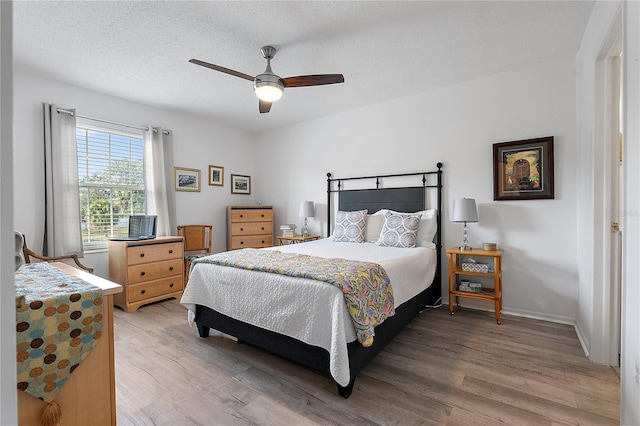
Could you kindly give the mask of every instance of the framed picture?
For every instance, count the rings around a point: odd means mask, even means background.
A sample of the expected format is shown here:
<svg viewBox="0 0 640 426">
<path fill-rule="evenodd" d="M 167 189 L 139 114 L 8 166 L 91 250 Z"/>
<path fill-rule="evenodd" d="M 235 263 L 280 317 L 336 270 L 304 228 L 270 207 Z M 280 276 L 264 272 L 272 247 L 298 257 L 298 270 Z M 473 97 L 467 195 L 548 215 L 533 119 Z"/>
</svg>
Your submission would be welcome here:
<svg viewBox="0 0 640 426">
<path fill-rule="evenodd" d="M 174 167 L 174 173 L 175 191 L 183 191 L 200 192 L 200 169 L 194 169 L 178 167 Z"/>
<path fill-rule="evenodd" d="M 238 175 L 231 174 L 231 193 L 240 194 L 251 194 L 251 180 L 250 176 Z"/>
<path fill-rule="evenodd" d="M 540 138 L 493 144 L 494 200 L 554 199 L 554 177 L 553 136 Z"/>
<path fill-rule="evenodd" d="M 209 185 L 216 186 L 224 186 L 224 168 L 219 166 L 209 165 Z"/>
</svg>

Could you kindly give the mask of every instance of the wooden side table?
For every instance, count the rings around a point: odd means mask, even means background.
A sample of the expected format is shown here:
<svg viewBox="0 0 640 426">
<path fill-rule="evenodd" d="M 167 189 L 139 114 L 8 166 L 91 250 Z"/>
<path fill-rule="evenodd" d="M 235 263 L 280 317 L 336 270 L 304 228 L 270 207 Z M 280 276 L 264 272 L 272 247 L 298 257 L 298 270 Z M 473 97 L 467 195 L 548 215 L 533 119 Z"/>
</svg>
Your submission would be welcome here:
<svg viewBox="0 0 640 426">
<path fill-rule="evenodd" d="M 285 245 L 285 241 L 288 244 L 300 243 L 309 241 L 313 241 L 318 239 L 321 237 L 318 235 L 311 235 L 305 236 L 299 235 L 287 236 L 279 235 L 281 236 L 276 236 L 279 246 Z"/>
<path fill-rule="evenodd" d="M 502 287 L 501 264 L 502 250 L 488 251 L 477 249 L 463 251 L 458 248 L 452 248 L 446 250 L 449 260 L 449 311 L 452 316 L 455 312 L 453 306 L 453 299 L 455 298 L 456 306 L 460 306 L 460 297 L 476 298 L 493 301 L 495 305 L 495 316 L 497 324 L 501 324 L 500 314 L 502 307 Z M 471 276 L 492 278 L 494 282 L 494 287 L 481 287 L 481 291 L 478 293 L 467 291 L 460 291 L 458 287 L 458 276 Z M 462 259 L 464 256 L 475 257 L 493 258 L 493 269 L 486 272 L 463 270 Z"/>
</svg>

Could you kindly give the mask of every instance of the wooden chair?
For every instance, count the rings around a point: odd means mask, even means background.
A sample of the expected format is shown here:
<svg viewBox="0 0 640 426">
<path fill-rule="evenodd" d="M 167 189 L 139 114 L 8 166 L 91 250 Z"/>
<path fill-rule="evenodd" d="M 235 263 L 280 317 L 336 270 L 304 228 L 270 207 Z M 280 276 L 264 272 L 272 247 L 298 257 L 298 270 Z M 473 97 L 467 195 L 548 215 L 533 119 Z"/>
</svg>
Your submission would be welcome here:
<svg viewBox="0 0 640 426">
<path fill-rule="evenodd" d="M 185 284 L 188 282 L 190 265 L 194 259 L 211 254 L 212 240 L 212 225 L 181 225 L 177 227 L 178 231 L 178 235 L 184 237 Z"/>
<path fill-rule="evenodd" d="M 69 255 L 49 257 L 40 255 L 34 252 L 27 247 L 26 238 L 23 233 L 23 251 L 25 263 L 30 264 L 31 262 L 31 257 L 43 261 L 49 262 L 67 260 L 73 260 L 79 268 L 89 272 L 89 273 L 93 273 L 93 268 L 83 265 L 75 254 Z"/>
</svg>

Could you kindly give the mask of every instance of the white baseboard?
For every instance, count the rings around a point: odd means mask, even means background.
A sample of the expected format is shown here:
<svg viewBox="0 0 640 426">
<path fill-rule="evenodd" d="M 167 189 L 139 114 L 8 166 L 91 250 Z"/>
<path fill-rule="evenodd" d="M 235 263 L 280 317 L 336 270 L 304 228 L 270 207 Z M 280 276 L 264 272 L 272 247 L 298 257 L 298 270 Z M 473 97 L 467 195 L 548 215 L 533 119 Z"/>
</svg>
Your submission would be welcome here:
<svg viewBox="0 0 640 426">
<path fill-rule="evenodd" d="M 588 359 L 590 359 L 590 353 L 588 348 L 587 341 L 586 337 L 580 325 L 577 321 L 574 325 L 577 335 L 584 352 Z"/>
</svg>

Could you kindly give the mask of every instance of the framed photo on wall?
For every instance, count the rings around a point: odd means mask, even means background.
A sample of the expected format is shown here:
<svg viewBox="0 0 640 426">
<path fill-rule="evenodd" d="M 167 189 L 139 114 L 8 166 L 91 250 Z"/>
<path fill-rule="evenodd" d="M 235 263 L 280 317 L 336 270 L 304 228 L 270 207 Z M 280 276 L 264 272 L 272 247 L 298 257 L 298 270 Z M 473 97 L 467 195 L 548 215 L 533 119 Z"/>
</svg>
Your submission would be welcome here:
<svg viewBox="0 0 640 426">
<path fill-rule="evenodd" d="M 174 167 L 174 175 L 175 191 L 181 191 L 200 192 L 200 169 L 194 169 L 178 167 Z"/>
<path fill-rule="evenodd" d="M 250 176 L 240 175 L 231 174 L 231 193 L 238 194 L 251 194 L 251 180 Z"/>
<path fill-rule="evenodd" d="M 216 186 L 224 186 L 224 168 L 220 166 L 209 165 L 209 185 Z"/>
<path fill-rule="evenodd" d="M 554 177 L 553 136 L 493 144 L 494 200 L 517 200 L 554 199 Z"/>
</svg>

